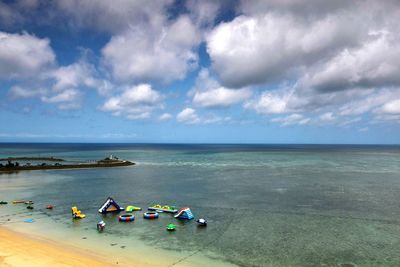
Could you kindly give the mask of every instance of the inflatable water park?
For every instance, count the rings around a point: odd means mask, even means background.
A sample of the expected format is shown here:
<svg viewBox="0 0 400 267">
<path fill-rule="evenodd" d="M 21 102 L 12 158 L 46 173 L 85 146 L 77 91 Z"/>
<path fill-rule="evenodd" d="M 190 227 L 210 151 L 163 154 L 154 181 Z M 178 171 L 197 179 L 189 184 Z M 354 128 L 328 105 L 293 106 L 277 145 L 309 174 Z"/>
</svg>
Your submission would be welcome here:
<svg viewBox="0 0 400 267">
<path fill-rule="evenodd" d="M 98 213 L 102 213 L 104 214 L 110 212 L 115 212 L 124 211 L 125 209 L 116 203 L 114 199 L 110 197 L 108 197 L 106 201 L 104 203 L 100 208 L 98 211 L 100 212 Z"/>
<path fill-rule="evenodd" d="M 179 209 L 176 206 L 170 205 L 153 204 L 148 207 L 147 211 L 143 211 L 141 207 L 133 205 L 127 205 L 125 209 L 122 205 L 118 204 L 116 200 L 111 197 L 108 197 L 99 208 L 98 211 L 102 216 L 107 216 L 107 214 L 124 212 L 124 213 L 116 217 L 119 222 L 127 223 L 128 222 L 133 222 L 139 217 L 133 214 L 142 211 L 143 220 L 154 220 L 163 217 L 168 220 L 178 219 L 183 222 L 195 219 L 195 216 L 189 207 L 183 207 Z M 73 206 L 71 209 L 72 220 L 77 220 L 86 218 L 86 215 L 77 206 Z M 34 200 L 13 200 L 12 204 L 25 204 L 27 209 L 34 209 Z M 96 230 L 100 233 L 106 230 L 106 224 L 103 219 L 96 224 Z M 177 225 L 171 222 L 166 225 L 166 230 L 171 232 L 177 230 Z M 197 218 L 195 221 L 198 226 L 207 226 L 207 220 L 203 218 Z M 47 204 L 42 208 L 49 210 L 50 213 L 55 207 L 55 206 L 51 204 Z M 1 200 L 0 204 L 7 205 L 8 201 Z M 27 219 L 23 221 L 33 223 L 34 219 Z M 160 215 L 164 213 L 166 215 Z"/>
</svg>

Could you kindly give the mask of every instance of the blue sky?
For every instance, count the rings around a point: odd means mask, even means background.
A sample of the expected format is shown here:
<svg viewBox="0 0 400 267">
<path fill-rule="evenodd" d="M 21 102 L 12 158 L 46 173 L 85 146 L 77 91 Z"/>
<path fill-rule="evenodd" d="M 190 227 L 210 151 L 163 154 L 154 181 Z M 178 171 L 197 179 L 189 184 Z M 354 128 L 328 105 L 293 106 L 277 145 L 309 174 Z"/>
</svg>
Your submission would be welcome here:
<svg viewBox="0 0 400 267">
<path fill-rule="evenodd" d="M 330 2 L 319 0 L 303 1 L 295 0 L 235 1 L 231 0 L 211 1 L 153 1 L 137 0 L 93 1 L 61 0 L 57 1 L 23 0 L 0 2 L 0 142 L 98 142 L 223 143 L 400 143 L 400 31 L 397 19 L 400 13 L 400 5 L 395 1 L 338 1 Z"/>
</svg>

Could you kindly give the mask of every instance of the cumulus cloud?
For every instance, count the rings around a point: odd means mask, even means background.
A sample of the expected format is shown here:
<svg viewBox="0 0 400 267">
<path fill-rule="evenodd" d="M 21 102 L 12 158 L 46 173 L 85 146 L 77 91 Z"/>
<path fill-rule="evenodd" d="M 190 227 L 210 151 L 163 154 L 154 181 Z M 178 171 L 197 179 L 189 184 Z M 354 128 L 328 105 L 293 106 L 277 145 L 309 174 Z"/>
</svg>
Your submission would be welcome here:
<svg viewBox="0 0 400 267">
<path fill-rule="evenodd" d="M 334 1 L 314 0 L 255 0 L 249 1 L 245 0 L 241 0 L 237 8 L 240 13 L 251 14 L 262 14 L 272 10 L 280 12 L 289 12 L 294 13 L 305 16 L 307 15 L 320 16 L 337 10 L 343 8 L 347 8 L 351 7 L 355 5 L 357 1 L 338 0 Z"/>
<path fill-rule="evenodd" d="M 31 77 L 28 79 L 18 79 L 18 84 L 11 87 L 8 93 L 12 99 L 31 98 L 37 98 L 46 103 L 54 104 L 61 109 L 78 109 L 81 105 L 83 94 L 83 89 L 88 88 L 96 89 L 100 94 L 109 89 L 107 86 L 111 86 L 108 81 L 98 78 L 98 74 L 94 66 L 90 64 L 83 59 L 79 61 L 65 66 L 54 66 L 50 69 L 43 70 L 37 77 Z"/>
<path fill-rule="evenodd" d="M 179 113 L 178 113 L 176 118 L 178 122 L 180 122 L 186 124 L 209 124 L 216 123 L 232 121 L 230 117 L 220 117 L 213 114 L 209 114 L 204 116 L 199 116 L 194 108 L 185 108 Z"/>
<path fill-rule="evenodd" d="M 146 82 L 154 80 L 160 80 L 164 82 L 168 82 L 179 79 L 183 79 L 190 70 L 197 66 L 198 57 L 195 50 L 200 40 L 199 35 L 196 28 L 187 16 L 181 16 L 176 21 L 166 23 L 166 25 L 141 25 L 137 27 L 133 26 L 121 34 L 113 36 L 108 44 L 102 50 L 104 62 L 109 68 L 116 80 L 124 82 L 134 81 L 139 82 Z"/>
<path fill-rule="evenodd" d="M 68 23 L 70 27 L 77 28 L 88 28 L 114 33 L 120 32 L 132 25 L 140 24 L 144 22 L 158 23 L 158 21 L 164 20 L 166 9 L 173 2 L 172 0 L 158 1 L 137 0 L 133 1 L 129 0 L 118 0 L 110 1 L 106 0 L 92 1 L 68 0 L 59 0 L 54 3 L 53 10 L 61 15 Z"/>
<path fill-rule="evenodd" d="M 250 97 L 252 92 L 247 89 L 235 90 L 229 89 L 222 87 L 218 88 L 213 89 L 203 92 L 196 92 L 193 98 L 193 103 L 198 106 L 203 107 L 227 107 L 240 102 Z"/>
<path fill-rule="evenodd" d="M 17 33 L 12 33 L 0 32 L 0 78 L 7 79 L 34 77 L 50 66 L 55 63 L 55 54 L 51 48 L 49 39 L 45 38 L 42 39 L 25 32 L 21 34 Z"/>
<path fill-rule="evenodd" d="M 213 68 L 220 78 L 223 86 L 235 87 L 239 88 L 250 85 L 273 85 L 273 90 L 265 90 L 251 99 L 245 102 L 244 107 L 262 114 L 274 114 L 289 113 L 293 114 L 312 113 L 322 122 L 344 121 L 348 124 L 357 122 L 352 118 L 337 118 L 341 116 L 353 116 L 370 112 L 375 119 L 397 119 L 389 113 L 396 110 L 396 102 L 391 106 L 390 102 L 398 96 L 400 64 L 400 38 L 397 20 L 400 10 L 397 1 L 335 1 L 329 2 L 316 0 L 308 1 L 289 0 L 279 1 L 272 0 L 260 1 L 241 1 L 238 10 L 239 16 L 228 22 L 221 23 L 211 31 L 207 37 L 207 50 L 211 58 Z M 339 110 L 333 117 L 332 110 Z"/>
<path fill-rule="evenodd" d="M 275 114 L 286 113 L 290 111 L 290 108 L 288 107 L 288 103 L 293 93 L 290 91 L 281 90 L 277 91 L 272 92 L 268 91 L 263 92 L 260 96 L 248 101 L 243 106 L 248 109 L 252 109 L 261 114 Z"/>
<path fill-rule="evenodd" d="M 195 124 L 200 122 L 200 119 L 195 110 L 191 108 L 184 108 L 177 116 L 177 121 L 189 124 Z"/>
<path fill-rule="evenodd" d="M 172 115 L 169 113 L 164 113 L 160 115 L 159 118 L 160 121 L 164 121 L 172 119 Z"/>
<path fill-rule="evenodd" d="M 19 85 L 15 85 L 10 88 L 9 92 L 8 92 L 11 97 L 11 98 L 15 99 L 26 98 L 30 98 L 44 95 L 46 91 L 42 88 L 34 88 L 28 89 L 23 87 Z"/>
<path fill-rule="evenodd" d="M 300 81 L 302 87 L 312 88 L 318 91 L 327 92 L 344 90 L 349 88 L 362 87 L 370 88 L 388 86 L 400 86 L 400 75 L 397 74 L 400 72 L 400 46 L 397 38 L 390 33 L 370 33 L 372 40 L 366 42 L 359 47 L 344 50 L 336 56 L 330 59 L 321 66 L 319 66 L 309 74 L 306 74 Z"/>
<path fill-rule="evenodd" d="M 396 100 L 391 101 L 384 104 L 383 107 L 378 111 L 384 112 L 382 113 L 396 114 L 400 114 L 400 99 L 396 99 Z"/>
<path fill-rule="evenodd" d="M 335 16 L 327 16 L 311 22 L 291 14 L 283 14 L 270 12 L 265 14 L 256 16 L 237 16 L 233 21 L 220 24 L 207 36 L 207 50 L 213 62 L 213 66 L 219 75 L 224 85 L 235 87 L 240 87 L 253 84 L 268 83 L 276 82 L 289 77 L 300 67 L 304 64 L 309 64 L 330 55 L 345 45 L 350 46 L 358 43 L 358 36 L 366 30 L 363 26 L 352 23 L 353 13 L 346 13 Z"/>
<path fill-rule="evenodd" d="M 82 85 L 89 87 L 95 87 L 98 82 L 94 77 L 95 70 L 93 66 L 84 61 L 79 61 L 81 62 L 74 63 L 70 65 L 60 67 L 49 73 L 50 78 L 54 79 L 55 81 L 53 88 L 54 91 L 61 91 L 68 88 L 75 88 Z"/>
<path fill-rule="evenodd" d="M 283 126 L 298 125 L 305 125 L 309 123 L 310 123 L 311 119 L 305 117 L 301 114 L 294 113 L 285 117 L 282 117 L 274 118 L 270 121 L 279 123 Z"/>
<path fill-rule="evenodd" d="M 80 105 L 81 92 L 75 89 L 68 89 L 61 92 L 54 94 L 50 96 L 42 96 L 41 99 L 43 102 L 57 104 L 60 109 L 77 109 L 81 106 Z"/>
<path fill-rule="evenodd" d="M 129 119 L 142 119 L 149 118 L 154 110 L 163 108 L 163 99 L 162 95 L 158 92 L 152 89 L 151 85 L 147 84 L 139 84 L 139 85 L 126 88 L 122 94 L 109 98 L 104 104 L 101 109 L 107 112 L 111 112 L 115 116 L 123 116 Z"/>
<path fill-rule="evenodd" d="M 238 89 L 232 89 L 226 88 L 220 85 L 214 78 L 210 77 L 208 69 L 202 69 L 197 77 L 195 86 L 188 94 L 193 97 L 192 101 L 195 106 L 209 108 L 224 107 L 228 107 L 241 102 L 247 99 L 252 95 L 252 91 L 248 88 Z"/>
<path fill-rule="evenodd" d="M 186 2 L 186 6 L 189 11 L 189 15 L 193 18 L 193 20 L 199 27 L 204 26 L 208 26 L 208 27 L 212 26 L 217 15 L 221 7 L 221 3 L 220 1 L 208 0 L 198 1 L 194 0 L 190 0 Z"/>
<path fill-rule="evenodd" d="M 321 114 L 319 117 L 320 121 L 325 122 L 331 122 L 336 120 L 336 119 L 332 112 L 328 112 Z"/>
</svg>

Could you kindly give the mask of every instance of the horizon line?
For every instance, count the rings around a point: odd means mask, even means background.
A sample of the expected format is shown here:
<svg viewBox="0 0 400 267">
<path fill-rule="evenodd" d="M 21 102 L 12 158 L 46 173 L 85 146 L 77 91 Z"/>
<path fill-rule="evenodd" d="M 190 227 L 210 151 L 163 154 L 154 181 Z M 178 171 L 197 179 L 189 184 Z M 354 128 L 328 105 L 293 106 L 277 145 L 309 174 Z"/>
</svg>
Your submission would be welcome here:
<svg viewBox="0 0 400 267">
<path fill-rule="evenodd" d="M 258 142 L 250 143 L 234 143 L 230 142 L 226 143 L 209 142 L 211 143 L 201 142 L 196 143 L 194 142 L 6 142 L 0 141 L 0 144 L 119 144 L 142 145 L 350 145 L 381 146 L 400 146 L 400 143 L 256 143 Z"/>
</svg>

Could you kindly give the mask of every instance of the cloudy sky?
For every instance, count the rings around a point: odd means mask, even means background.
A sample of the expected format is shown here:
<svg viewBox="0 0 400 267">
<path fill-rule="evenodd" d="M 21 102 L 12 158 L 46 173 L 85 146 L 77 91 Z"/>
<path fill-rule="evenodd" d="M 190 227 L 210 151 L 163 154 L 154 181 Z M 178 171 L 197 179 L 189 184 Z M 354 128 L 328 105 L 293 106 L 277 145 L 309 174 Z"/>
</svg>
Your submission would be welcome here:
<svg viewBox="0 0 400 267">
<path fill-rule="evenodd" d="M 400 143 L 400 4 L 397 0 L 375 1 L 276 0 L 164 1 L 132 0 L 60 0 L 54 1 L 36 0 L 0 1 L 0 141 L 49 142 L 122 142 L 263 143 Z"/>
</svg>

